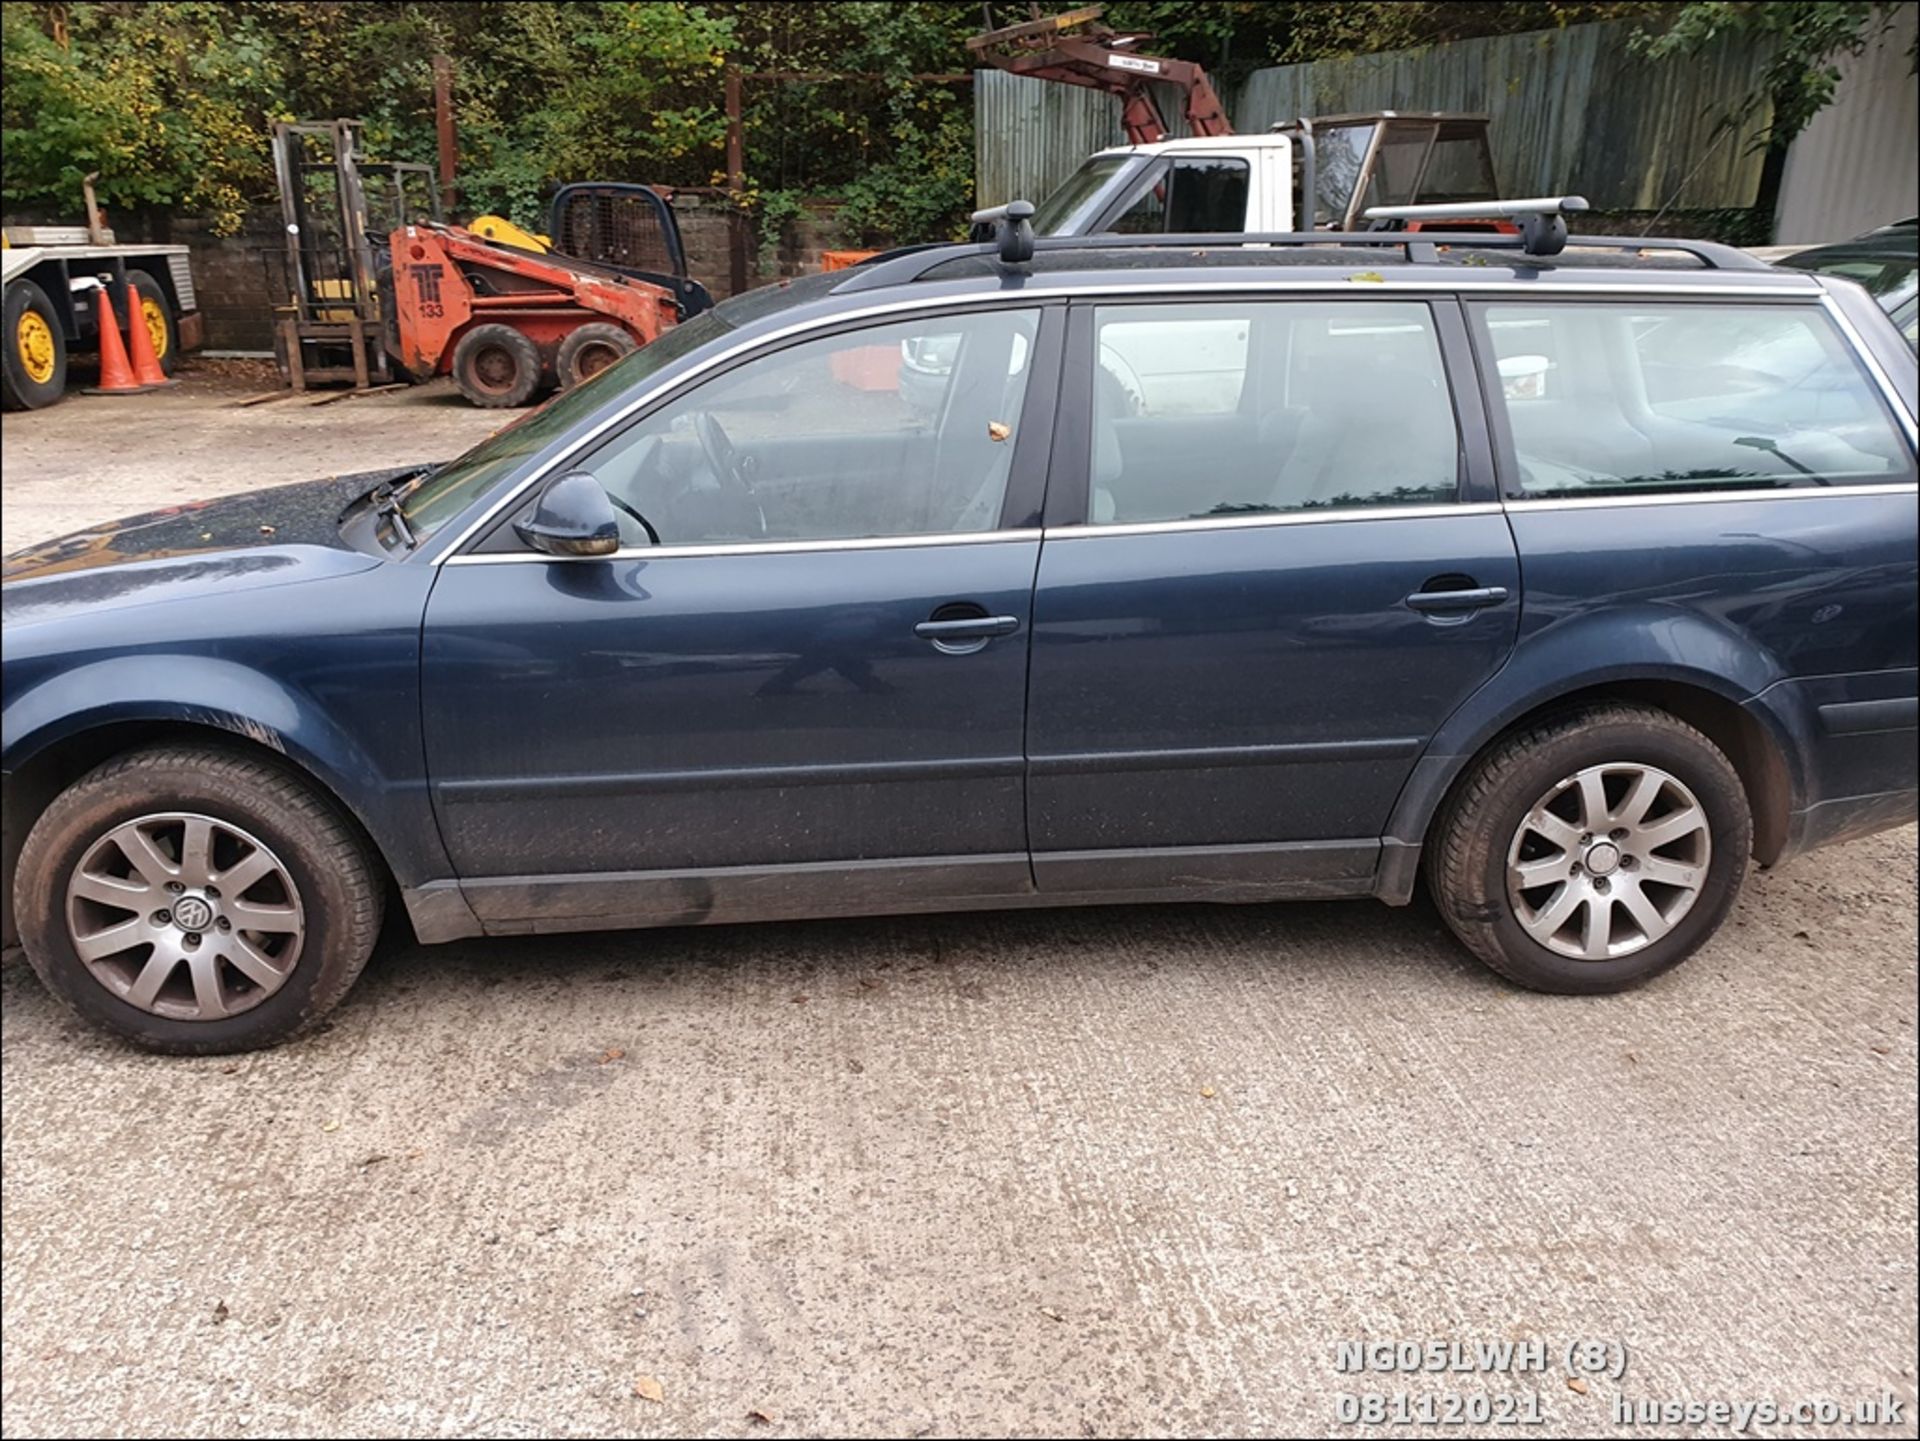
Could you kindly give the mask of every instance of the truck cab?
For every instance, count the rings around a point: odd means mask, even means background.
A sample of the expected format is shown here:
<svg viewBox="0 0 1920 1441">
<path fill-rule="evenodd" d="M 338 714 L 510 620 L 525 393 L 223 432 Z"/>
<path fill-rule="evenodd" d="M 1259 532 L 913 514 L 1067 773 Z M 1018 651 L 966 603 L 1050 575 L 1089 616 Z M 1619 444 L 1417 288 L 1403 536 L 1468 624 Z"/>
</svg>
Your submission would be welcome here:
<svg viewBox="0 0 1920 1441">
<path fill-rule="evenodd" d="M 1372 206 L 1491 201 L 1497 196 L 1485 115 L 1381 111 L 1283 122 L 1267 133 L 1197 137 L 1112 147 L 1095 153 L 1039 207 L 1032 221 L 1035 235 L 1280 232 L 1314 229 L 1351 231 L 1362 227 L 1362 212 Z M 1314 196 L 1310 220 L 1299 197 Z"/>
</svg>

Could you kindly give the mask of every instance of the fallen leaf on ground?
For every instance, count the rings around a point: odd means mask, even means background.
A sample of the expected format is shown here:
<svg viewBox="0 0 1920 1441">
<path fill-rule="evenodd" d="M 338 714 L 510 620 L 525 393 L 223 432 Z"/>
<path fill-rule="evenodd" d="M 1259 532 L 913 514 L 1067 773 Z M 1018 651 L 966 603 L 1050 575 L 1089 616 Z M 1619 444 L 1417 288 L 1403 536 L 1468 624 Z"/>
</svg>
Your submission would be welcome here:
<svg viewBox="0 0 1920 1441">
<path fill-rule="evenodd" d="M 1201 1087 L 1200 1093 L 1201 1097 L 1207 1099 L 1215 1098 L 1217 1093 L 1212 1086 Z"/>
<path fill-rule="evenodd" d="M 855 1058 L 848 1058 L 847 1063 L 848 1069 L 852 1072 L 858 1074 L 864 1072 L 864 1066 L 862 1062 Z"/>
<path fill-rule="evenodd" d="M 771 1412 L 763 1408 L 755 1407 L 750 1409 L 745 1413 L 748 1420 L 765 1425 L 771 1425 L 775 1423 L 775 1418 Z"/>
<path fill-rule="evenodd" d="M 219 1301 L 213 1309 L 212 1318 L 216 1325 L 224 1322 L 230 1314 L 229 1309 L 224 1301 Z"/>
<path fill-rule="evenodd" d="M 272 535 L 276 533 L 276 526 L 264 524 L 259 527 L 260 533 L 264 535 Z"/>
<path fill-rule="evenodd" d="M 1042 1305 L 1039 1310 L 1042 1315 L 1048 1319 L 1057 1322 L 1065 1321 L 1063 1314 L 1054 1308 Z"/>
<path fill-rule="evenodd" d="M 623 1048 L 611 1047 L 605 1051 L 600 1059 L 602 1064 L 612 1063 L 621 1060 L 626 1054 Z"/>
<path fill-rule="evenodd" d="M 322 1128 L 324 1132 L 332 1133 L 338 1131 L 341 1126 L 341 1122 L 337 1119 L 333 1119 L 325 1122 Z"/>
<path fill-rule="evenodd" d="M 1577 1376 L 1567 1378 L 1567 1388 L 1578 1394 L 1585 1395 L 1589 1393 L 1589 1385 L 1585 1378 Z"/>
<path fill-rule="evenodd" d="M 359 1164 L 363 1169 L 391 1159 L 388 1155 L 381 1153 L 375 1153 L 362 1159 Z"/>
<path fill-rule="evenodd" d="M 790 997 L 791 1003 L 797 1005 L 805 1004 L 809 998 L 803 993 L 797 993 Z"/>
<path fill-rule="evenodd" d="M 651 1376 L 643 1375 L 634 1381 L 633 1392 L 635 1396 L 653 1403 L 661 1403 L 664 1399 L 664 1389 L 660 1381 Z"/>
</svg>

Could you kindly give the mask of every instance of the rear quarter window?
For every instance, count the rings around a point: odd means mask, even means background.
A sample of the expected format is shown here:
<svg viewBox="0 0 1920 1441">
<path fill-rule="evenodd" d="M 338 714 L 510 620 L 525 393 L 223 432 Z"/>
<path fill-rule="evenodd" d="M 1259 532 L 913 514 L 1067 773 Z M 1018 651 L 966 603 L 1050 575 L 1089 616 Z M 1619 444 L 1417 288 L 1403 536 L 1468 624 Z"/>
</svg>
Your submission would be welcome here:
<svg viewBox="0 0 1920 1441">
<path fill-rule="evenodd" d="M 1872 380 L 1824 311 L 1817 307 L 1755 304 L 1537 304 L 1485 306 L 1480 341 L 1493 352 L 1494 402 L 1511 440 L 1509 490 L 1534 499 L 1622 493 L 1769 489 L 1912 481 L 1914 456 Z"/>
</svg>

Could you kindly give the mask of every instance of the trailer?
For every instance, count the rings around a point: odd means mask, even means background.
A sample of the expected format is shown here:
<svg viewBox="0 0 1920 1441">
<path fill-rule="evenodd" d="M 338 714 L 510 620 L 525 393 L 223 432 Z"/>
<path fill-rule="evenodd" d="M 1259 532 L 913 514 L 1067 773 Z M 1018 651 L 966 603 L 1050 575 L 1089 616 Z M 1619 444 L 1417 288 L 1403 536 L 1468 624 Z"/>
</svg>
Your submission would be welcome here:
<svg viewBox="0 0 1920 1441">
<path fill-rule="evenodd" d="M 8 226 L 0 261 L 4 285 L 4 362 L 0 369 L 0 399 L 8 412 L 54 405 L 64 394 L 70 355 L 98 348 L 98 287 L 105 286 L 121 332 L 126 333 L 130 291 L 163 371 L 172 374 L 183 351 L 200 347 L 204 334 L 186 245 L 124 245 L 113 243 L 111 233 L 85 227 Z"/>
</svg>

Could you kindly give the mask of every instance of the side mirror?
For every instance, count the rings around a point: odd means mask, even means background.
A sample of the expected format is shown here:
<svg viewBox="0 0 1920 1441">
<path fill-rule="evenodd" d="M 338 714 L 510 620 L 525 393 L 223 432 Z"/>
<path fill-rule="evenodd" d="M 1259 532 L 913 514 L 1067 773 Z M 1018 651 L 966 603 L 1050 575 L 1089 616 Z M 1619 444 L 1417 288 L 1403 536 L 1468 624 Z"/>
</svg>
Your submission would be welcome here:
<svg viewBox="0 0 1920 1441">
<path fill-rule="evenodd" d="M 585 557 L 610 555 L 619 549 L 619 531 L 614 509 L 603 487 L 589 471 L 573 471 L 558 476 L 544 487 L 530 516 L 513 524 L 514 533 L 530 548 L 557 557 Z"/>
</svg>

